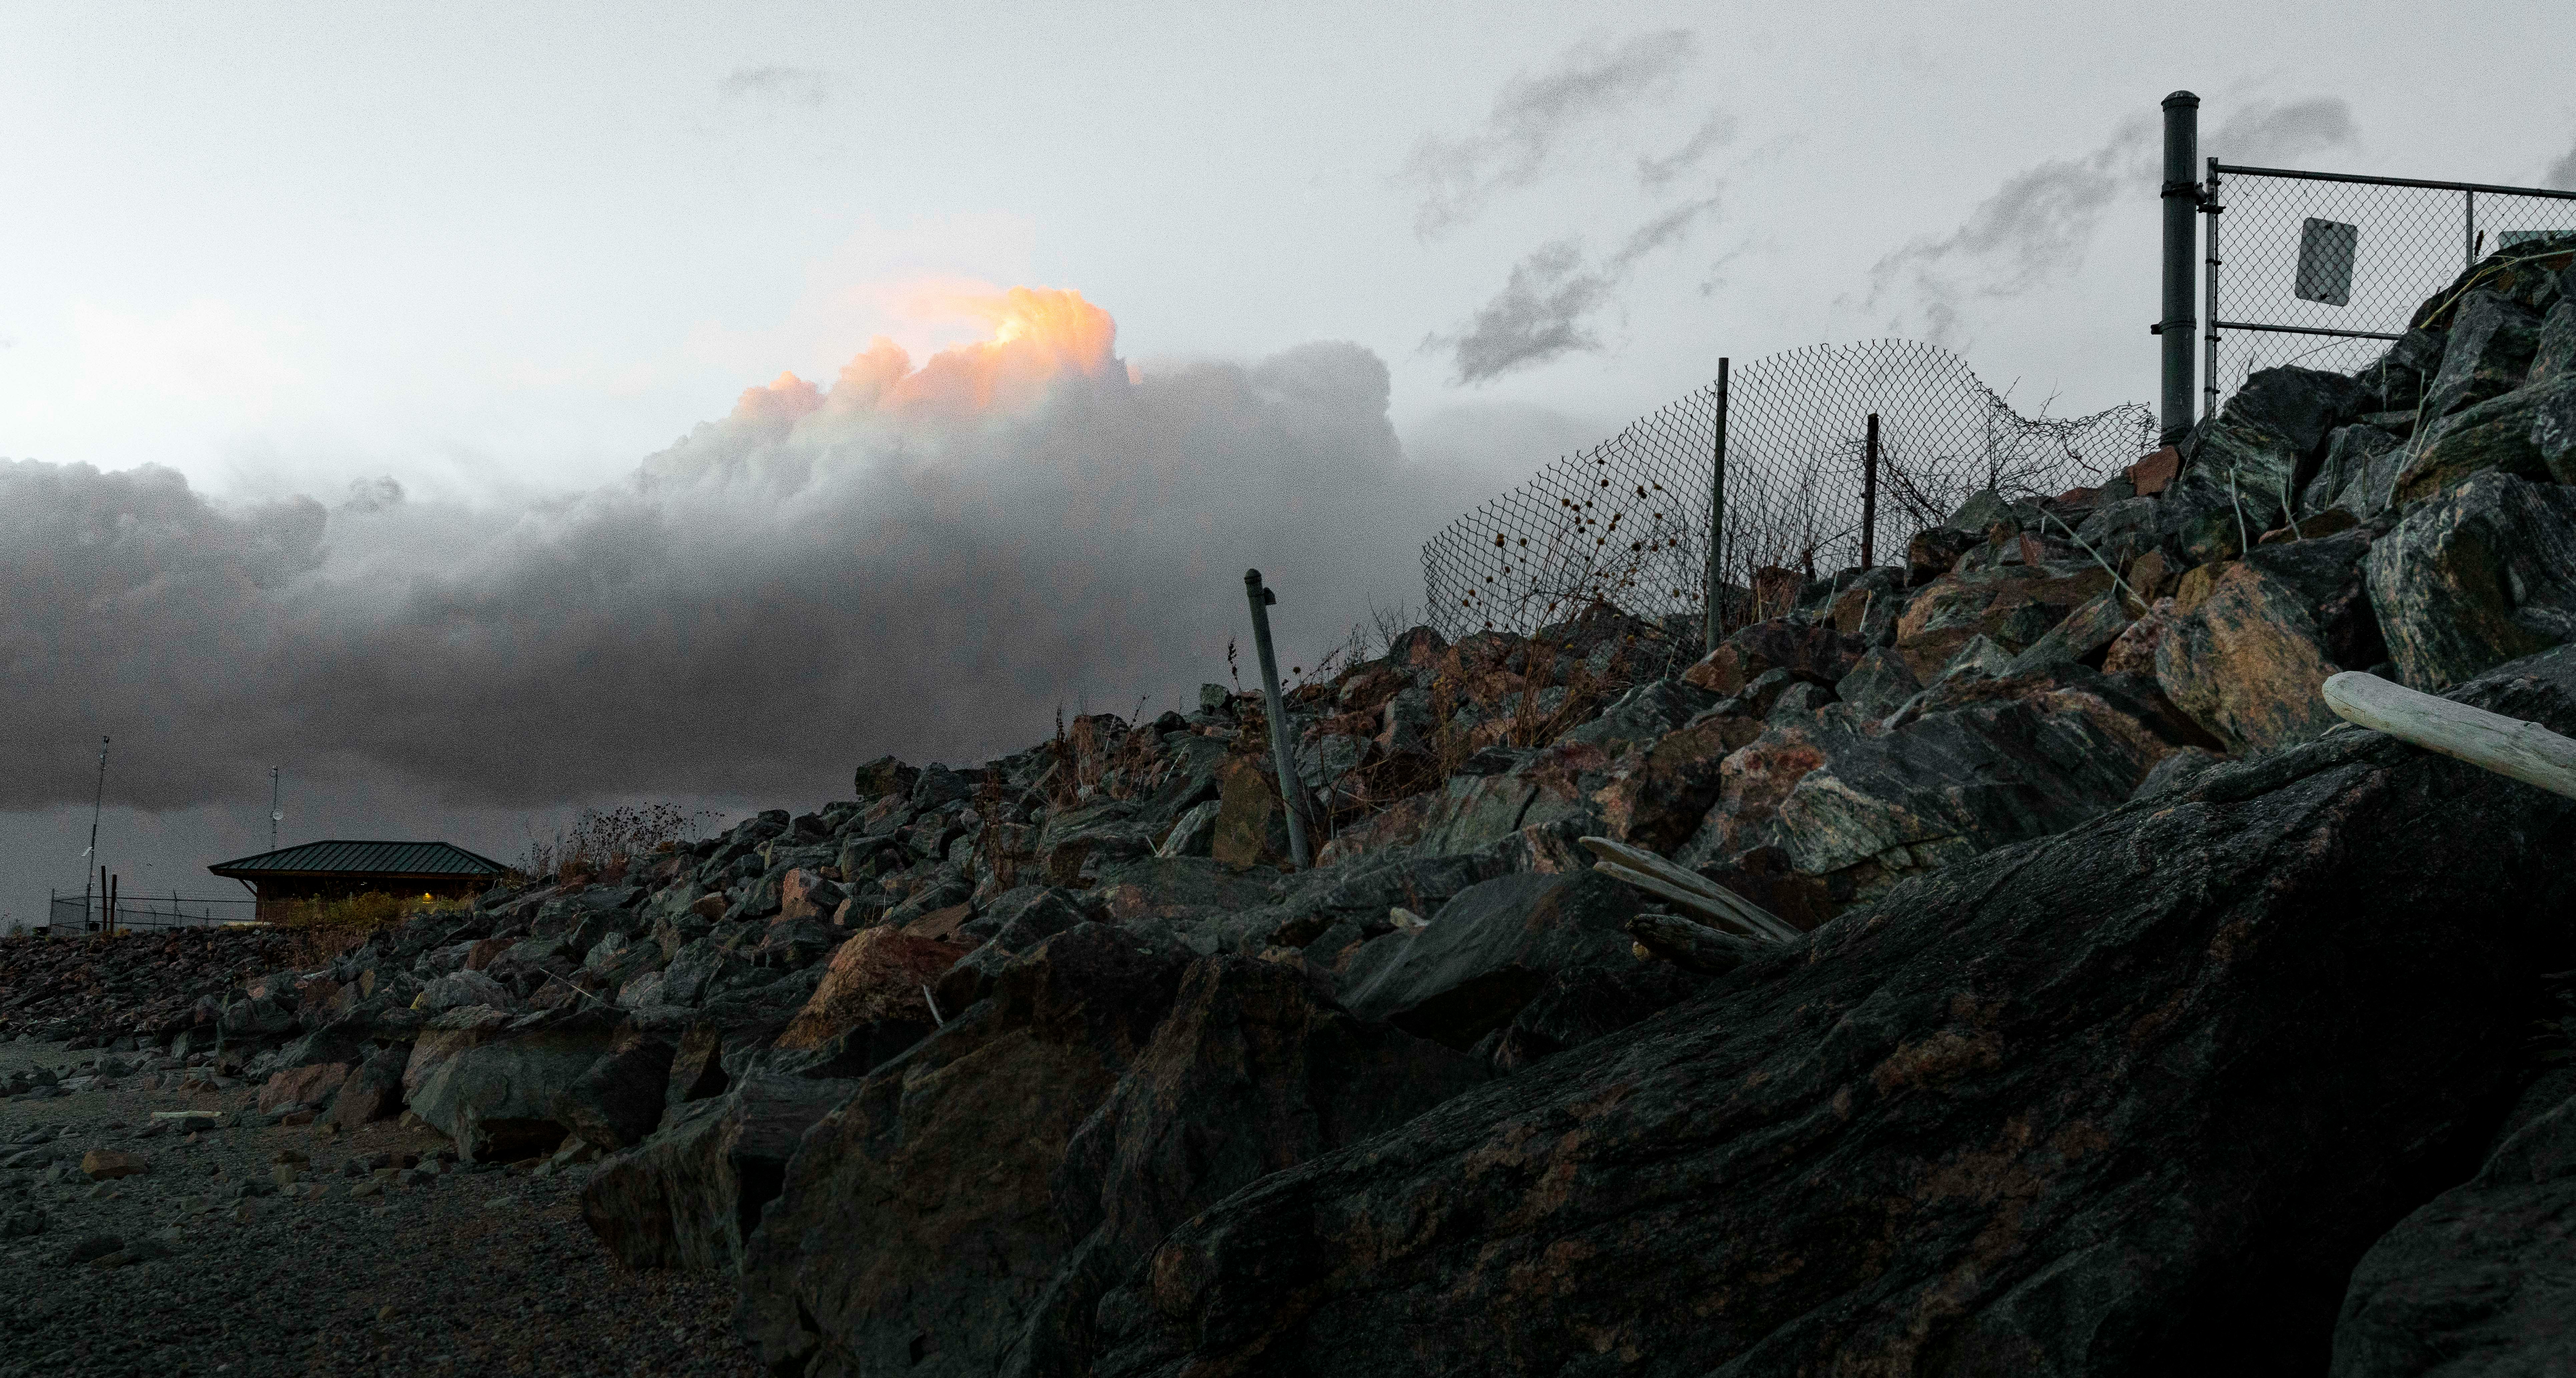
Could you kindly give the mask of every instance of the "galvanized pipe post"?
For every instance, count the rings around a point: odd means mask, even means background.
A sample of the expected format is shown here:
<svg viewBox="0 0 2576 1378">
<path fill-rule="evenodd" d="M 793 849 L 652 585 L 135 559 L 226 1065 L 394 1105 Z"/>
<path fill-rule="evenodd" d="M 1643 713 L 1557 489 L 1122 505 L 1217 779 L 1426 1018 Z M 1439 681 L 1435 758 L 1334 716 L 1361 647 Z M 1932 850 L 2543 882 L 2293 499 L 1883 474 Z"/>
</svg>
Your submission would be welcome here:
<svg viewBox="0 0 2576 1378">
<path fill-rule="evenodd" d="M 1862 532 L 1861 565 L 1866 568 L 1874 565 L 1875 518 L 1880 450 L 1880 415 L 1874 412 L 1868 414 L 1866 432 Z"/>
<path fill-rule="evenodd" d="M 2479 257 L 2480 237 L 2476 229 L 2476 192 L 2468 189 L 2464 194 L 2464 271 L 2474 268 Z"/>
<path fill-rule="evenodd" d="M 2207 159 L 2207 171 L 2201 203 L 2206 225 L 2205 291 L 2206 319 L 2204 323 L 2205 366 L 2202 419 L 2214 418 L 2218 411 L 2219 373 L 2219 330 L 2220 216 L 2225 207 L 2220 197 L 2221 183 L 2218 158 Z"/>
<path fill-rule="evenodd" d="M 1721 357 L 1718 368 L 1713 449 L 1713 473 L 1710 503 L 1711 512 L 1706 559 L 1705 582 L 1704 651 L 1714 651 L 1722 640 L 1724 501 L 1729 404 L 1730 358 Z"/>
<path fill-rule="evenodd" d="M 2198 96 L 2178 90 L 2164 98 L 2164 150 L 2162 256 L 2162 318 L 2157 328 L 2162 343 L 2161 442 L 2174 443 L 2193 422 L 2193 348 L 2197 322 L 2194 313 L 2194 223 L 2200 190 L 2196 181 Z"/>
<path fill-rule="evenodd" d="M 1267 607 L 1276 602 L 1275 593 L 1265 587 L 1259 569 L 1249 569 L 1244 577 L 1254 634 L 1255 647 L 1264 693 L 1277 774 L 1290 838 L 1292 859 L 1300 870 L 1313 865 L 1304 821 L 1303 792 L 1298 779 L 1285 704 L 1277 675 Z"/>
</svg>

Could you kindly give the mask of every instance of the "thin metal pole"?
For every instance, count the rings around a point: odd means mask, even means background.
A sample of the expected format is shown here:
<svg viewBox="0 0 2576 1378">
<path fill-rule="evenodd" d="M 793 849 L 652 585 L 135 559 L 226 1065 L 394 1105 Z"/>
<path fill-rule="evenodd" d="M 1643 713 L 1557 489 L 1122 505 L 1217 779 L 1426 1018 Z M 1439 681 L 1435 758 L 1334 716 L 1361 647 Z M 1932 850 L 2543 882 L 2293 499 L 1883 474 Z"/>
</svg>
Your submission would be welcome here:
<svg viewBox="0 0 2576 1378">
<path fill-rule="evenodd" d="M 1713 448 L 1713 472 L 1710 503 L 1711 512 L 1707 548 L 1705 578 L 1704 651 L 1714 651 L 1722 639 L 1723 560 L 1726 457 L 1729 422 L 1730 359 L 1722 356 L 1718 367 Z"/>
<path fill-rule="evenodd" d="M 272 765 L 272 807 L 270 817 L 272 828 L 271 851 L 277 851 L 279 843 L 279 827 L 282 820 L 282 809 L 280 805 L 280 768 Z"/>
<path fill-rule="evenodd" d="M 100 815 L 103 804 L 103 784 L 110 738 L 102 736 L 99 754 L 97 781 L 88 850 L 84 854 L 85 865 L 84 878 L 83 911 L 84 928 L 89 921 L 92 894 L 86 866 L 98 862 L 96 853 Z M 103 865 L 99 870 L 104 877 Z M 104 890 L 104 880 L 99 883 Z"/>
<path fill-rule="evenodd" d="M 117 909 L 118 877 L 111 875 L 106 884 L 107 903 L 102 928 L 103 932 L 112 934 L 116 929 Z"/>
<path fill-rule="evenodd" d="M 2208 159 L 2208 174 L 2202 205 L 2206 229 L 2206 288 L 2207 320 L 2204 337 L 2206 353 L 2202 419 L 2215 418 L 2219 404 L 2219 329 L 2220 219 L 2224 206 L 2220 199 L 2219 159 Z"/>
<path fill-rule="evenodd" d="M 1249 569 L 1244 577 L 1254 633 L 1255 648 L 1264 691 L 1277 774 L 1290 837 L 1292 859 L 1300 870 L 1312 865 L 1303 816 L 1303 792 L 1297 776 L 1284 699 L 1280 689 L 1266 608 L 1276 601 L 1275 594 L 1264 586 L 1259 569 Z"/>
<path fill-rule="evenodd" d="M 1865 452 L 1864 493 L 1861 563 L 1865 568 L 1874 565 L 1875 518 L 1880 450 L 1880 415 L 1873 412 L 1868 414 Z"/>
<path fill-rule="evenodd" d="M 2193 423 L 2193 401 L 2194 269 L 2195 218 L 2201 189 L 2194 179 L 2198 167 L 2197 136 L 2198 97 L 2187 91 L 2176 91 L 2164 98 L 2164 163 L 2162 251 L 2162 317 L 2158 329 L 2162 345 L 2161 422 L 2167 444 L 2177 440 Z"/>
<path fill-rule="evenodd" d="M 2466 190 L 2464 194 L 2464 269 L 2474 268 L 2478 255 L 2478 237 L 2476 231 L 2475 190 Z"/>
</svg>

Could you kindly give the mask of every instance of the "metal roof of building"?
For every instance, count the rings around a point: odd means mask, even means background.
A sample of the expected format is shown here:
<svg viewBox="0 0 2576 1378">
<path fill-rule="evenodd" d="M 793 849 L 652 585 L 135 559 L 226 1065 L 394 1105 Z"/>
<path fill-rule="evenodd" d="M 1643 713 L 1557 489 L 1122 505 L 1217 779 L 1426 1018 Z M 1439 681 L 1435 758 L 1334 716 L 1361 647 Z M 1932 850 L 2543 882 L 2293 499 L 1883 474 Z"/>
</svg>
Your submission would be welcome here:
<svg viewBox="0 0 2576 1378">
<path fill-rule="evenodd" d="M 445 842 L 322 840 L 216 864 L 208 868 L 214 875 L 250 880 L 265 876 L 358 875 L 414 877 L 498 875 L 509 869 L 503 864 Z"/>
</svg>

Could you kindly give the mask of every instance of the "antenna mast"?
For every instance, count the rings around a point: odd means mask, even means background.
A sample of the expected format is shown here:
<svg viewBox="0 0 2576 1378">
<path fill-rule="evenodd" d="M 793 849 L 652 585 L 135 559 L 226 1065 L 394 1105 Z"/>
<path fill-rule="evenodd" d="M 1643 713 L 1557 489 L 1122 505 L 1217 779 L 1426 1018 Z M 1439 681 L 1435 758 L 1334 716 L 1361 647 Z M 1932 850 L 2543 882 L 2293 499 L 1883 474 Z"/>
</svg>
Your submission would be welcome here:
<svg viewBox="0 0 2576 1378">
<path fill-rule="evenodd" d="M 273 765 L 271 770 L 272 782 L 272 807 L 270 817 L 272 827 L 271 852 L 277 851 L 279 843 L 279 829 L 282 819 L 279 789 L 280 767 Z"/>
<path fill-rule="evenodd" d="M 93 819 L 88 848 L 84 853 L 84 925 L 88 919 L 91 900 L 91 884 L 88 873 L 90 864 L 95 862 L 100 811 L 103 805 L 103 786 L 110 738 L 102 735 L 99 753 L 98 778 L 94 798 Z"/>
</svg>

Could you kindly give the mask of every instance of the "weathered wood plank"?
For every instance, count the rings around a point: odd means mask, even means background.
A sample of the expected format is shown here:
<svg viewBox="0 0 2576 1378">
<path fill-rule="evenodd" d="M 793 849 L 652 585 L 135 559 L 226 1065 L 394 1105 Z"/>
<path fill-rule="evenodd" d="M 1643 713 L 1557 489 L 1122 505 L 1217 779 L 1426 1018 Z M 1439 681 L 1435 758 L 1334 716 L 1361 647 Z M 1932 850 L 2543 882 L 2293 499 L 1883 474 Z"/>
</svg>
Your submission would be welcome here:
<svg viewBox="0 0 2576 1378">
<path fill-rule="evenodd" d="M 2564 796 L 2576 798 L 2576 741 L 2535 724 L 2409 689 L 2363 672 L 2347 671 L 2326 678 L 2323 688 L 2324 699 L 2336 713 L 2350 722 Z"/>
</svg>

